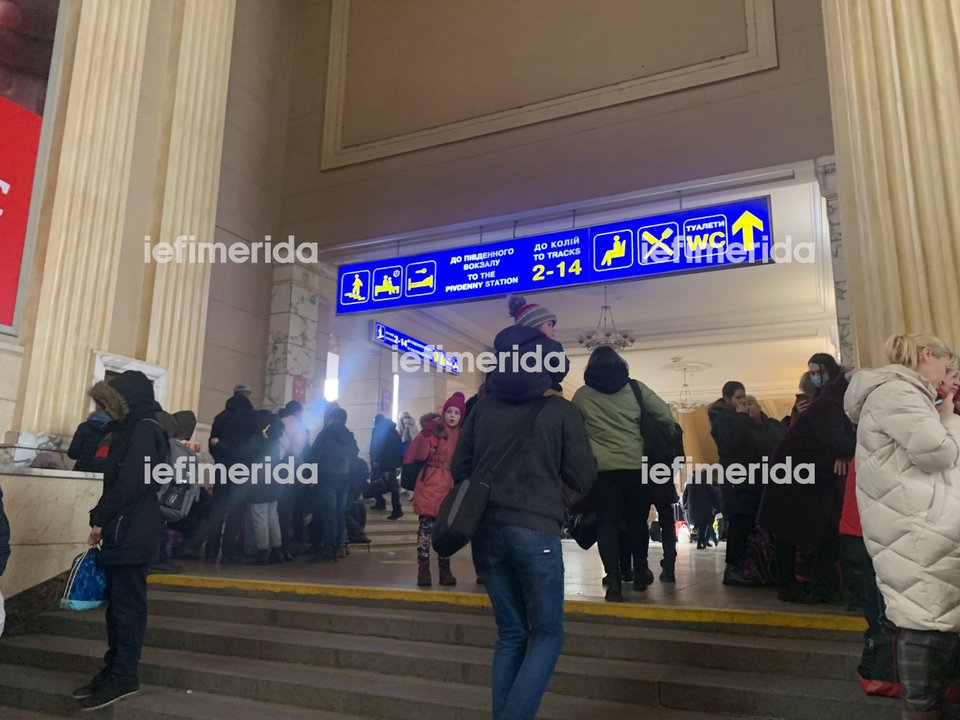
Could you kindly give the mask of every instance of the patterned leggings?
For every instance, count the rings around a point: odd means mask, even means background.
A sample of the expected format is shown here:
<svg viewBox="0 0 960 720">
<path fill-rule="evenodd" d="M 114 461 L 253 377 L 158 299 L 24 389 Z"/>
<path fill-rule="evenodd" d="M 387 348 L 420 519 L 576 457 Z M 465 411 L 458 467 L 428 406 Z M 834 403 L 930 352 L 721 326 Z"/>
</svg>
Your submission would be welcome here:
<svg viewBox="0 0 960 720">
<path fill-rule="evenodd" d="M 901 698 L 905 707 L 912 712 L 931 712 L 939 709 L 947 687 L 960 677 L 960 637 L 954 632 L 924 631 L 899 628 L 897 643 L 897 662 L 902 690 Z"/>
<path fill-rule="evenodd" d="M 417 549 L 417 555 L 418 563 L 429 565 L 430 559 L 431 539 L 435 518 L 421 515 L 419 518 L 419 523 Z M 449 564 L 449 558 L 440 558 L 441 564 L 445 562 Z"/>
</svg>

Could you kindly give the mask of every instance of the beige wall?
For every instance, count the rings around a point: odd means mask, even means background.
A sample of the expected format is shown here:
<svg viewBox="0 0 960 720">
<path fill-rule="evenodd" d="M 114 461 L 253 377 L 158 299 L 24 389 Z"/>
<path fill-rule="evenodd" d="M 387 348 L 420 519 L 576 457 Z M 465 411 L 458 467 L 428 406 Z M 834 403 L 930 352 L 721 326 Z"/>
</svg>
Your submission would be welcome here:
<svg viewBox="0 0 960 720">
<path fill-rule="evenodd" d="M 283 240 L 280 221 L 283 178 L 283 152 L 286 134 L 286 113 L 292 56 L 290 41 L 295 20 L 293 2 L 260 2 L 256 0 L 240 0 L 237 4 L 233 53 L 230 73 L 215 240 L 219 242 L 262 242 L 267 234 L 275 241 Z M 212 268 L 200 398 L 199 419 L 209 424 L 238 382 L 253 386 L 255 404 L 263 398 L 273 270 L 270 264 L 226 264 L 215 264 Z"/>
<path fill-rule="evenodd" d="M 776 0 L 775 9 L 778 68 L 359 164 L 320 171 L 332 0 L 299 0 L 284 190 L 284 228 L 302 240 L 329 244 L 510 214 L 574 201 L 827 155 L 833 148 L 823 32 L 819 3 L 814 0 Z M 549 55 L 511 49 L 577 33 L 576 3 L 559 2 L 554 13 L 543 14 L 542 2 L 514 3 L 510 23 L 486 16 L 486 27 L 469 27 L 458 21 L 458 13 L 428 11 L 448 4 L 439 0 L 417 0 L 413 16 L 433 19 L 401 28 L 406 44 L 392 46 L 396 55 L 408 47 L 409 56 L 384 58 L 379 41 L 381 21 L 368 5 L 354 2 L 348 20 L 352 25 L 344 83 L 343 140 L 373 138 L 390 128 L 401 132 L 433 120 L 440 122 L 501 110 L 501 84 L 512 103 L 541 101 L 540 88 L 568 93 L 584 82 L 614 82 L 623 76 L 628 57 L 622 28 L 608 53 L 601 32 L 596 39 L 597 52 L 583 55 L 589 71 L 581 78 L 568 78 L 569 62 L 546 62 Z M 697 25 L 702 3 L 670 3 L 671 13 L 651 12 L 643 26 L 635 0 L 605 2 L 605 11 L 637 25 L 637 37 L 657 37 L 649 25 L 659 23 L 672 38 L 670 65 L 694 64 L 704 57 L 699 39 L 676 28 Z M 359 87 L 376 86 L 376 73 L 396 74 L 409 63 L 431 69 L 432 84 L 405 83 L 411 90 L 389 107 L 352 101 Z M 540 60 L 531 68 L 497 60 L 489 74 L 470 69 L 490 65 L 489 54 L 513 52 L 513 62 Z M 460 44 L 431 40 L 458 32 L 468 38 Z M 721 6 L 737 17 L 743 14 L 743 3 L 725 2 Z M 443 92 L 462 79 L 472 92 Z M 529 28 L 540 27 L 543 36 L 531 39 Z M 430 58 L 423 49 L 435 46 L 437 54 Z M 673 12 L 692 15 L 679 23 Z M 475 98 L 486 98 L 487 106 L 477 107 Z M 721 42 L 712 51 L 722 52 L 728 46 Z"/>
<path fill-rule="evenodd" d="M 44 470 L 23 470 L 0 474 L 0 483 L 3 489 L 5 510 L 11 525 L 11 557 L 0 583 L 0 590 L 6 598 L 70 569 L 72 559 L 83 550 L 85 541 L 89 533 L 88 509 L 95 506 L 103 488 L 99 476 L 85 473 L 68 473 Z"/>
<path fill-rule="evenodd" d="M 0 339 L 0 441 L 4 439 L 5 432 L 13 427 L 17 396 L 21 374 L 22 349 L 18 344 Z"/>
</svg>

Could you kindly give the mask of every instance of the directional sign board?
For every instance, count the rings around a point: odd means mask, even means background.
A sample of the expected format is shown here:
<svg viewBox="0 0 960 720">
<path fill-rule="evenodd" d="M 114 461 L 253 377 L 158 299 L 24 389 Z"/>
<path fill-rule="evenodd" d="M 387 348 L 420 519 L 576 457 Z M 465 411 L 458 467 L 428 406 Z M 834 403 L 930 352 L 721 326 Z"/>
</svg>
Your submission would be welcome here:
<svg viewBox="0 0 960 720">
<path fill-rule="evenodd" d="M 770 197 L 766 196 L 712 206 L 702 207 L 634 219 L 401 258 L 346 265 L 339 267 L 337 313 L 342 314 L 469 300 L 518 292 L 531 292 L 585 284 L 602 283 L 708 269 L 716 269 L 771 262 L 772 235 Z"/>
<path fill-rule="evenodd" d="M 378 322 L 372 322 L 373 341 L 403 353 L 411 354 L 434 365 L 443 370 L 456 374 L 460 374 L 460 360 L 457 356 L 444 352 L 429 344 Z"/>
</svg>

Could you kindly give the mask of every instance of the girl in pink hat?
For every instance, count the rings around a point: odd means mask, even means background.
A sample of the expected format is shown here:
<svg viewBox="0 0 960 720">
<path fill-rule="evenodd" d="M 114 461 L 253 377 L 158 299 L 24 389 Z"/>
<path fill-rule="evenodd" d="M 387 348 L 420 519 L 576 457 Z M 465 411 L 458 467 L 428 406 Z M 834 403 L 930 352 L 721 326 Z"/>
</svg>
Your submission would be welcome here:
<svg viewBox="0 0 960 720">
<path fill-rule="evenodd" d="M 430 556 L 432 530 L 442 502 L 454 485 L 450 467 L 465 413 L 465 396 L 457 391 L 444 403 L 442 415 L 430 414 L 421 418 L 422 431 L 412 442 L 403 461 L 406 463 L 427 461 L 415 485 L 413 508 L 420 518 L 418 534 L 418 587 L 432 587 Z M 454 586 L 457 582 L 450 569 L 450 559 L 441 557 L 439 561 L 439 583 L 444 586 Z"/>
</svg>

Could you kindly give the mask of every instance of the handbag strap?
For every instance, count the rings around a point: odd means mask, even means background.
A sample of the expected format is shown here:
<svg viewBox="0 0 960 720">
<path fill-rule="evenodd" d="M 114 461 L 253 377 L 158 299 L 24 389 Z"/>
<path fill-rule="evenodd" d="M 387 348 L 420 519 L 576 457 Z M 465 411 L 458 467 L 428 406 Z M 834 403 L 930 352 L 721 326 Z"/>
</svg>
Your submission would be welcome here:
<svg viewBox="0 0 960 720">
<path fill-rule="evenodd" d="M 640 422 L 641 429 L 642 429 L 644 418 L 647 412 L 642 396 L 642 393 L 638 382 L 630 378 L 629 383 L 639 406 L 641 411 Z"/>
<path fill-rule="evenodd" d="M 642 393 L 638 383 L 635 379 L 630 379 L 629 383 L 642 413 L 646 410 L 644 402 L 642 397 Z"/>
<path fill-rule="evenodd" d="M 540 397 L 533 405 L 530 411 L 524 418 L 523 424 L 520 426 L 517 439 L 512 442 L 491 469 L 490 473 L 492 476 L 499 467 L 506 459 L 511 458 L 529 436 L 529 434 L 522 433 L 525 426 L 531 429 L 547 400 L 547 397 Z"/>
</svg>

